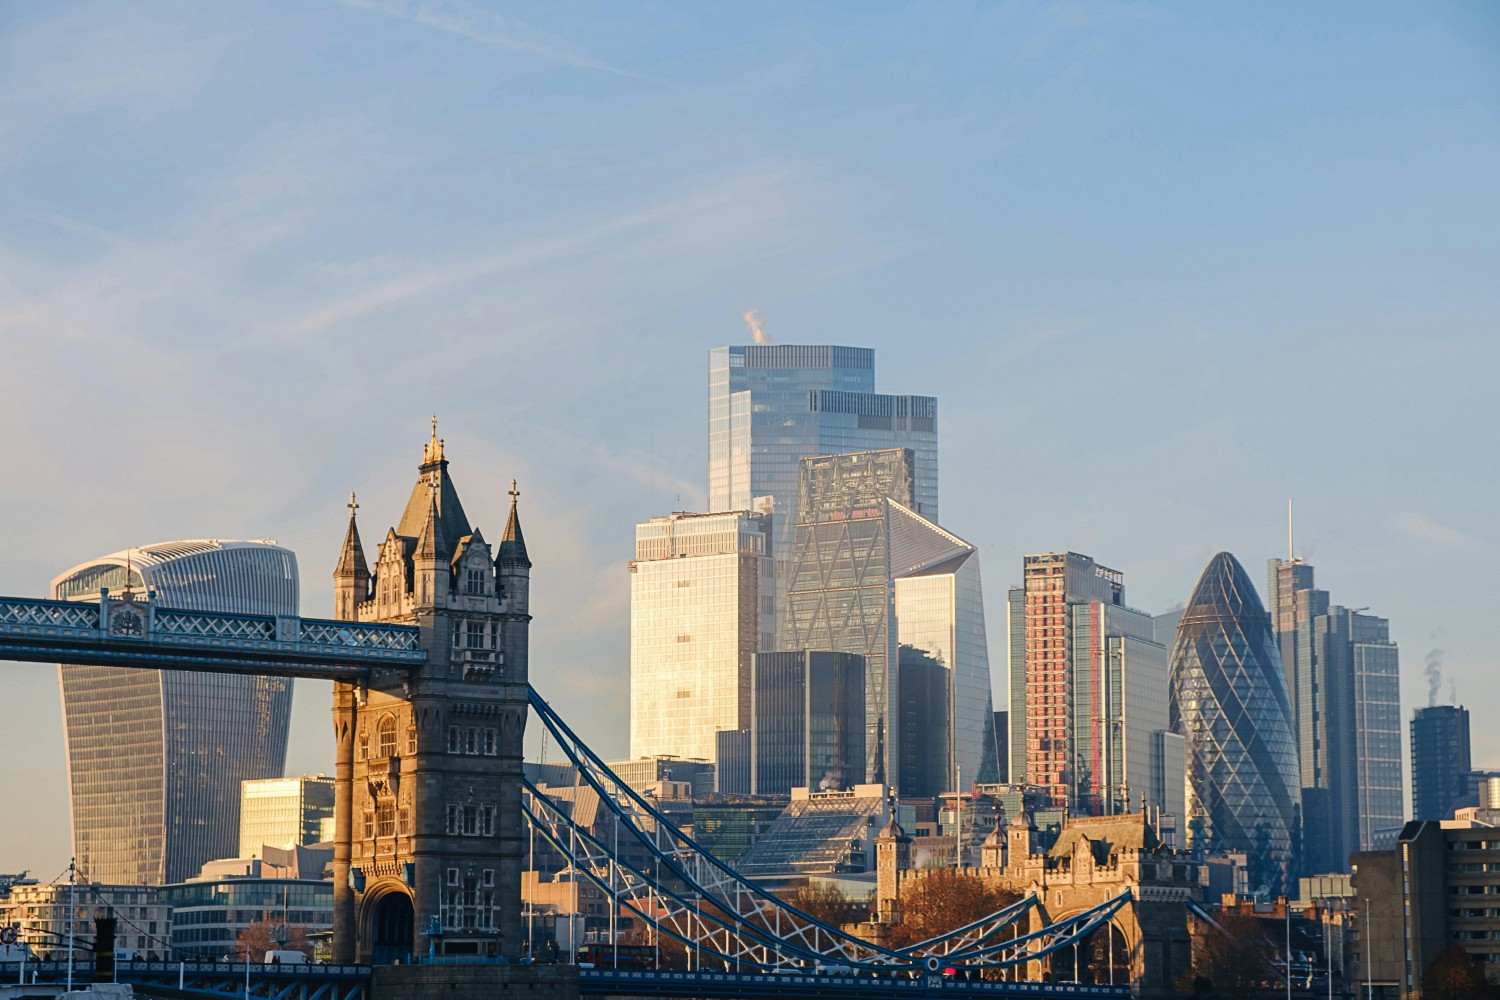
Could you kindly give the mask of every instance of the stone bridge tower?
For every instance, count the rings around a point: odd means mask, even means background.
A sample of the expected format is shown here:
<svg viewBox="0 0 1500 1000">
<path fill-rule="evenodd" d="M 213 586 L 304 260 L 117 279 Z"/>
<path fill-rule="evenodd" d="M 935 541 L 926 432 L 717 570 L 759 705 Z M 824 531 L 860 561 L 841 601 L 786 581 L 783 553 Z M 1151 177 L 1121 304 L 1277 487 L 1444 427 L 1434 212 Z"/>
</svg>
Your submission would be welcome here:
<svg viewBox="0 0 1500 1000">
<path fill-rule="evenodd" d="M 349 524 L 334 578 L 337 618 L 350 621 L 418 625 L 428 662 L 418 672 L 378 671 L 366 686 L 336 683 L 333 714 L 337 743 L 334 882 L 334 949 L 336 961 L 388 963 L 425 953 L 520 956 L 520 895 L 523 837 L 520 809 L 524 728 L 528 713 L 528 594 L 530 569 L 512 484 L 509 518 L 495 553 L 478 529 L 471 527 L 452 481 L 435 421 L 414 488 L 399 523 L 385 533 L 372 571 L 365 559 L 351 498 Z"/>
</svg>

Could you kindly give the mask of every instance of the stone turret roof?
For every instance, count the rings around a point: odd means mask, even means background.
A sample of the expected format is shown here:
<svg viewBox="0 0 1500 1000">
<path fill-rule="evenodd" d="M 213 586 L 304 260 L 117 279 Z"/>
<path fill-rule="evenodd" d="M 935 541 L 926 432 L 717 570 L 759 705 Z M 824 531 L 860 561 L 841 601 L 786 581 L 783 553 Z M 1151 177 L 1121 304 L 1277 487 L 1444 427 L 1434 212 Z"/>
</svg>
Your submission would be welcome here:
<svg viewBox="0 0 1500 1000">
<path fill-rule="evenodd" d="M 352 493 L 349 504 L 350 514 L 349 523 L 341 552 L 334 574 L 335 578 L 357 578 L 361 576 L 368 577 L 369 572 L 357 526 L 355 512 L 358 506 Z"/>
<path fill-rule="evenodd" d="M 402 516 L 395 530 L 402 537 L 419 538 L 428 517 L 430 506 L 436 509 L 435 549 L 446 557 L 455 551 L 464 536 L 471 534 L 472 530 L 448 471 L 448 462 L 444 456 L 444 442 L 436 436 L 435 419 L 431 440 L 424 448 L 423 461 L 419 467 L 419 474 Z"/>
<path fill-rule="evenodd" d="M 512 500 L 509 514 L 497 552 L 496 563 L 507 562 L 518 563 L 527 567 L 532 565 L 529 559 L 518 514 L 518 493 L 514 479 L 510 493 Z"/>
</svg>

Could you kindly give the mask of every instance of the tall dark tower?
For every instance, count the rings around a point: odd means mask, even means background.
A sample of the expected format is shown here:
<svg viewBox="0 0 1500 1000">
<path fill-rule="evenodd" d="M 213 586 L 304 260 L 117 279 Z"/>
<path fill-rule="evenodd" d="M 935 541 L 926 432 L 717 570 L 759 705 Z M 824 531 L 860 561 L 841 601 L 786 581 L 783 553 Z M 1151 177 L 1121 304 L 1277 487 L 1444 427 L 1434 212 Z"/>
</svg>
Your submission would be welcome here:
<svg viewBox="0 0 1500 1000">
<path fill-rule="evenodd" d="M 429 660 L 418 672 L 378 672 L 364 689 L 348 682 L 335 685 L 334 725 L 337 737 L 334 940 L 336 961 L 391 962 L 433 949 L 440 954 L 520 956 L 520 892 L 523 834 L 519 823 L 524 729 L 528 710 L 527 652 L 529 563 L 520 526 L 514 482 L 505 534 L 494 557 L 478 528 L 471 528 L 454 487 L 435 424 L 412 493 L 399 524 L 386 532 L 373 571 L 367 571 L 351 504 L 350 523 L 334 579 L 339 619 L 416 625 Z"/>
</svg>

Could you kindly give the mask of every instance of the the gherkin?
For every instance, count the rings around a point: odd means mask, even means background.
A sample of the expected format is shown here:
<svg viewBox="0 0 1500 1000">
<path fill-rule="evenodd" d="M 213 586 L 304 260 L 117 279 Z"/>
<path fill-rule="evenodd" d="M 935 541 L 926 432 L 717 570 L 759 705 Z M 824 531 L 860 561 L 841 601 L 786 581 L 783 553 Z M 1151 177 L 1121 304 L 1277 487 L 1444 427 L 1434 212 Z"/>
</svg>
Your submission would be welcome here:
<svg viewBox="0 0 1500 1000">
<path fill-rule="evenodd" d="M 1170 726 L 1186 740 L 1189 840 L 1195 851 L 1246 851 L 1252 891 L 1284 892 L 1300 819 L 1297 749 L 1292 736 L 1291 712 L 1285 677 L 1268 616 L 1245 570 L 1230 553 L 1220 552 L 1205 569 L 1180 620 L 1171 656 Z"/>
</svg>

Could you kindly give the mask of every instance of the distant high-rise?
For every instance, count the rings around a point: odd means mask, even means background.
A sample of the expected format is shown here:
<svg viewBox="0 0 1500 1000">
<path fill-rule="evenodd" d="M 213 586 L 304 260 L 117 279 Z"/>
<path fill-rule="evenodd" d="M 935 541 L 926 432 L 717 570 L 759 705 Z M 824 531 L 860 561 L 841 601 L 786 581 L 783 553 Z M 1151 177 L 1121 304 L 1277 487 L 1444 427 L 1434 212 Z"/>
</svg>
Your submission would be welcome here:
<svg viewBox="0 0 1500 1000">
<path fill-rule="evenodd" d="M 334 780 L 323 775 L 249 780 L 241 782 L 241 797 L 238 858 L 262 858 L 263 848 L 285 850 L 317 843 L 322 839 L 322 828 L 334 813 Z"/>
<path fill-rule="evenodd" d="M 977 549 L 911 509 L 915 462 L 911 449 L 888 449 L 802 459 L 795 546 L 780 644 L 783 649 L 834 650 L 861 654 L 865 659 L 867 781 L 900 784 L 902 717 L 898 681 L 902 646 L 930 657 L 947 671 L 950 725 L 945 736 L 945 784 L 993 780 L 993 723 Z"/>
<path fill-rule="evenodd" d="M 756 654 L 754 664 L 752 725 L 748 735 L 752 794 L 788 795 L 794 786 L 818 789 L 851 788 L 862 782 L 865 767 L 864 658 L 856 654 L 824 651 L 781 651 Z"/>
<path fill-rule="evenodd" d="M 1296 559 L 1271 559 L 1268 568 L 1272 620 L 1291 702 L 1294 738 L 1298 741 L 1303 825 L 1301 866 L 1303 875 L 1347 870 L 1352 851 L 1376 849 L 1378 834 L 1391 835 L 1404 820 L 1399 693 L 1399 652 L 1385 619 L 1332 604 L 1328 592 L 1314 588 L 1313 566 Z"/>
<path fill-rule="evenodd" d="M 1450 818 L 1456 808 L 1466 803 L 1470 797 L 1469 776 L 1471 768 L 1469 712 L 1462 706 L 1440 705 L 1415 709 L 1410 725 L 1413 802 L 1413 820 L 1440 820 Z"/>
<path fill-rule="evenodd" d="M 1136 808 L 1140 798 L 1179 818 L 1183 810 L 1182 784 L 1171 761 L 1181 759 L 1181 738 L 1167 731 L 1167 649 L 1157 640 L 1152 616 L 1124 605 L 1123 574 L 1076 552 L 1030 554 L 1023 559 L 1023 585 L 1010 590 L 1010 780 L 1046 789 L 1053 802 L 1081 814 L 1116 814 Z"/>
<path fill-rule="evenodd" d="M 1286 891 L 1300 809 L 1297 747 L 1293 739 L 1291 705 L 1270 618 L 1241 564 L 1225 551 L 1215 556 L 1202 574 L 1181 617 L 1171 656 L 1170 727 L 1186 739 L 1189 845 L 1198 851 L 1245 851 L 1251 858 L 1251 890 L 1273 894 Z"/>
<path fill-rule="evenodd" d="M 778 571 L 776 614 L 780 615 L 791 569 L 800 462 L 803 457 L 902 447 L 913 450 L 912 493 L 905 505 L 933 521 L 938 520 L 938 459 L 936 398 L 928 396 L 875 394 L 874 353 L 872 349 L 825 345 L 742 345 L 712 349 L 709 362 L 708 509 L 713 512 L 762 509 L 757 498 L 774 497 L 774 550 Z"/>
<path fill-rule="evenodd" d="M 132 885 L 179 882 L 196 875 L 205 861 L 233 856 L 239 844 L 240 781 L 282 776 L 290 721 L 292 681 L 288 678 L 201 672 L 65 665 L 59 666 L 69 773 L 74 851 L 85 878 L 97 882 Z M 81 564 L 53 580 L 54 598 L 97 601 L 102 587 L 114 593 L 154 591 L 157 605 L 184 610 L 291 616 L 298 615 L 298 573 L 294 553 L 269 542 L 214 541 L 167 542 L 130 549 Z"/>
<path fill-rule="evenodd" d="M 1074 782 L 1073 711 L 1074 650 L 1072 642 L 1073 605 L 1095 603 L 1123 607 L 1123 575 L 1096 563 L 1091 557 L 1070 552 L 1054 552 L 1024 556 L 1022 586 L 1009 590 L 1010 780 L 1043 788 L 1058 806 L 1072 799 Z"/>
<path fill-rule="evenodd" d="M 666 755 L 712 760 L 716 757 L 716 732 L 746 729 L 750 724 L 752 656 L 772 644 L 774 588 L 769 516 L 741 511 L 715 514 L 674 514 L 637 525 L 635 557 L 631 564 L 631 757 L 638 758 Z"/>
</svg>

